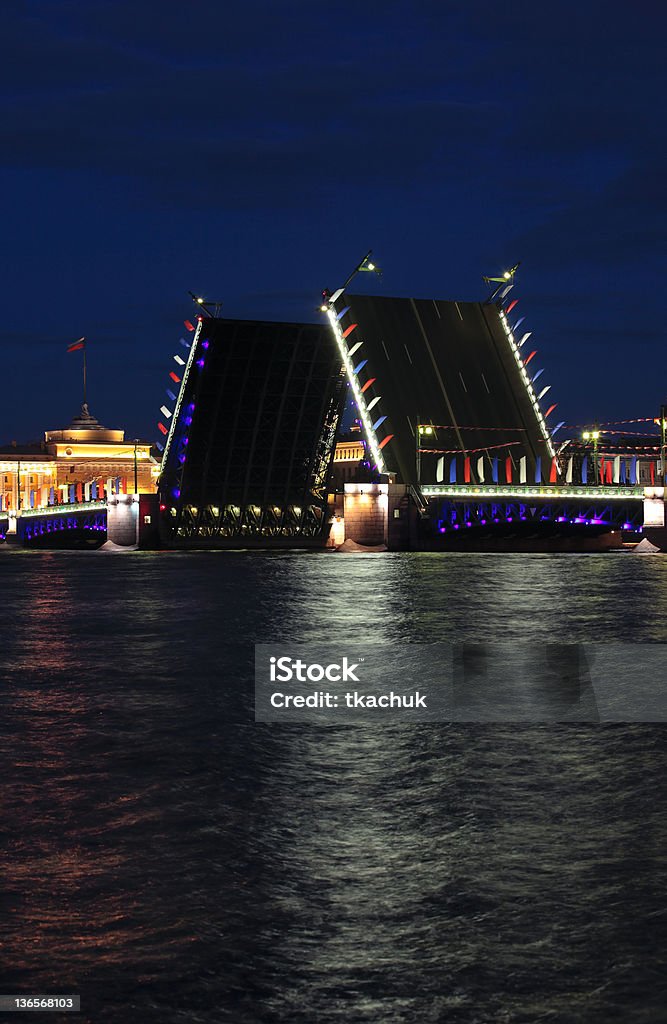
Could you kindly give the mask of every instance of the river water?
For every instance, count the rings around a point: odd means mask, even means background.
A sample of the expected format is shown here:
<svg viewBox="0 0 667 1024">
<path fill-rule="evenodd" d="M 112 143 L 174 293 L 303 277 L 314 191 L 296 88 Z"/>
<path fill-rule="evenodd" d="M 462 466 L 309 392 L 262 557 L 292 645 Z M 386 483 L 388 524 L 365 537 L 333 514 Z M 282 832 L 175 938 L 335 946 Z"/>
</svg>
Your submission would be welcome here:
<svg viewBox="0 0 667 1024">
<path fill-rule="evenodd" d="M 0 550 L 1 616 L 0 792 L 2 801 L 1 992 L 18 994 L 79 993 L 80 1015 L 33 1014 L 31 1020 L 264 1024 L 516 1024 L 636 1024 L 666 1022 L 667 840 L 665 726 L 653 724 L 378 724 L 327 727 L 253 722 L 253 644 L 279 641 L 408 644 L 440 641 L 667 642 L 667 557 L 630 555 L 122 553 L 29 552 Z"/>
</svg>

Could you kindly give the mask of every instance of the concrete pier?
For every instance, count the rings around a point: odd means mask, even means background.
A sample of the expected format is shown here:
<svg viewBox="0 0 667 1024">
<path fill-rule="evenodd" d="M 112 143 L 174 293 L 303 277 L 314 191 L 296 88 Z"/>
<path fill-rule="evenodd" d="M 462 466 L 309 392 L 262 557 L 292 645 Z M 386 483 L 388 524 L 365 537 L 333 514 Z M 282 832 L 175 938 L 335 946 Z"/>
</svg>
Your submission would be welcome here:
<svg viewBox="0 0 667 1024">
<path fill-rule="evenodd" d="M 119 494 L 111 497 L 107 503 L 107 539 L 116 545 L 125 547 L 134 546 L 146 549 L 159 548 L 158 519 L 158 499 L 156 494 Z"/>
</svg>

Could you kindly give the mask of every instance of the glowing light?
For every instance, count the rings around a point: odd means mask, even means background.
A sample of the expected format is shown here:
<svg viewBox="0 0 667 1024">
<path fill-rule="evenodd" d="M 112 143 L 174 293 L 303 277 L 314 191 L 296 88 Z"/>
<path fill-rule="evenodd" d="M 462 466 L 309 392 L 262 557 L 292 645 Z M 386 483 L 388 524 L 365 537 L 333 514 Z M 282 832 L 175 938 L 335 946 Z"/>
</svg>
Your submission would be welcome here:
<svg viewBox="0 0 667 1024">
<path fill-rule="evenodd" d="M 535 410 L 535 413 L 543 436 L 547 445 L 550 454 L 552 458 L 555 456 L 555 450 L 551 441 L 551 437 L 546 426 L 545 417 L 543 417 L 531 385 L 524 379 L 526 390 Z M 513 333 L 509 326 L 504 313 L 501 309 L 499 313 L 500 320 L 506 333 L 508 340 L 518 366 L 520 369 L 525 365 L 522 361 L 518 346 L 515 341 Z M 515 330 L 517 328 L 524 318 L 520 319 L 515 326 Z M 554 410 L 555 404 L 547 413 Z"/>
<path fill-rule="evenodd" d="M 371 420 L 369 416 L 363 392 L 368 386 L 370 382 L 365 383 L 363 390 L 358 384 L 343 335 L 334 311 L 329 309 L 328 317 L 338 345 L 340 354 L 343 360 L 349 381 L 355 397 L 366 436 L 375 462 L 380 473 L 385 473 L 384 462 L 378 444 Z"/>
<path fill-rule="evenodd" d="M 183 376 L 182 381 L 179 377 L 172 373 L 170 375 L 175 382 L 181 384 L 179 392 L 178 398 L 170 424 L 170 428 L 168 432 L 162 459 L 160 473 L 164 471 L 173 438 L 175 424 L 178 420 L 184 395 L 185 389 L 201 332 L 203 321 L 198 318 L 197 327 L 190 350 L 187 363 L 183 372 Z"/>
</svg>

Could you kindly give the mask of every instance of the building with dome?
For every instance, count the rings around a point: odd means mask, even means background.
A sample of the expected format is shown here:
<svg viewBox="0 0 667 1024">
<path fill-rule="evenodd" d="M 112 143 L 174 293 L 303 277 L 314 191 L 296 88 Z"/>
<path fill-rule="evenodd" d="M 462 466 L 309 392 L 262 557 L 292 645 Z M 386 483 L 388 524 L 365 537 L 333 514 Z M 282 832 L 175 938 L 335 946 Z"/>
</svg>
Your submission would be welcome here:
<svg viewBox="0 0 667 1024">
<path fill-rule="evenodd" d="M 136 439 L 126 440 L 124 430 L 104 427 L 91 413 L 85 402 L 78 413 L 66 427 L 46 431 L 42 443 L 20 445 L 13 441 L 8 445 L 0 446 L 0 512 L 12 519 L 23 509 L 94 500 L 102 497 L 106 488 L 122 493 L 155 493 L 159 464 L 151 453 L 151 443 Z"/>
</svg>

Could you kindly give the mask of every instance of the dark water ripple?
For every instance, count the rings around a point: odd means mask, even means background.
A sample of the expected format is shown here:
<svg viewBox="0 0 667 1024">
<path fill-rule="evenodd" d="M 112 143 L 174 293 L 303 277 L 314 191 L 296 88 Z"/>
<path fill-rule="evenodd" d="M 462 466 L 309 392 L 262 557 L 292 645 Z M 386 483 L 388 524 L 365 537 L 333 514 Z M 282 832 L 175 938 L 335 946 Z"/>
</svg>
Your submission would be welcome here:
<svg viewBox="0 0 667 1024">
<path fill-rule="evenodd" d="M 667 1020 L 665 730 L 659 726 L 408 726 L 312 728 L 253 724 L 251 684 L 252 644 L 274 640 L 411 642 L 445 640 L 667 641 L 667 558 L 570 556 L 40 554 L 1 552 L 3 594 L 0 709 L 2 872 L 0 919 L 2 992 L 81 992 L 83 1011 L 78 1017 L 32 1014 L 31 1020 L 268 1024 L 526 1023 L 651 1024 Z"/>
</svg>

